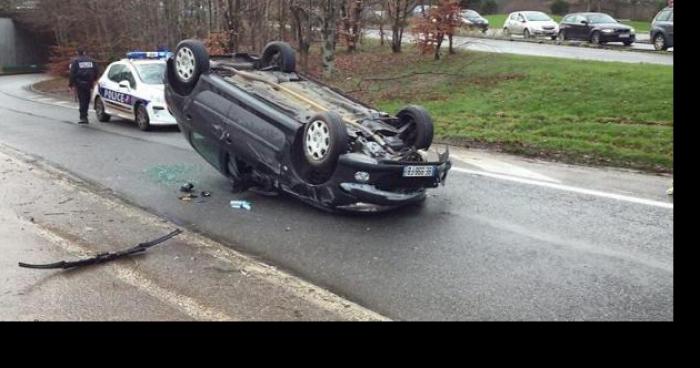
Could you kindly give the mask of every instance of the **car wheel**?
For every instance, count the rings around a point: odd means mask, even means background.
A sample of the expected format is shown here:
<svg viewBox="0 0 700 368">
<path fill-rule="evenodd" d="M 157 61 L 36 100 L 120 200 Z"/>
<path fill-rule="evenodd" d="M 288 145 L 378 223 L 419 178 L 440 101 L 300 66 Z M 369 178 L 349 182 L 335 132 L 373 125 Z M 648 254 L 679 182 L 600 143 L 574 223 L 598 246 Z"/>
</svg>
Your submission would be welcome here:
<svg viewBox="0 0 700 368">
<path fill-rule="evenodd" d="M 655 36 L 653 41 L 655 49 L 659 51 L 663 51 L 668 49 L 664 35 L 660 33 Z"/>
<path fill-rule="evenodd" d="M 96 97 L 94 102 L 94 106 L 96 113 L 97 118 L 99 122 L 109 122 L 111 118 L 111 116 L 105 112 L 105 109 L 104 104 L 100 97 Z"/>
<path fill-rule="evenodd" d="M 210 58 L 207 50 L 205 46 L 201 41 L 193 40 L 184 40 L 178 44 L 174 55 L 172 59 L 168 61 L 168 82 L 174 88 L 176 92 L 182 95 L 189 95 L 197 84 L 201 75 L 209 72 L 210 66 Z"/>
<path fill-rule="evenodd" d="M 428 149 L 432 144 L 434 133 L 434 123 L 428 111 L 419 106 L 407 106 L 396 115 L 399 120 L 400 137 L 407 146 L 411 146 L 417 149 Z"/>
<path fill-rule="evenodd" d="M 285 73 L 291 73 L 296 71 L 296 52 L 290 45 L 284 42 L 270 42 L 264 49 L 260 62 L 260 69 L 275 69 Z"/>
<path fill-rule="evenodd" d="M 626 46 L 630 46 L 634 43 L 630 41 L 629 41 L 625 41 L 622 43 Z"/>
<path fill-rule="evenodd" d="M 349 138 L 346 127 L 341 118 L 337 113 L 329 112 L 315 115 L 305 127 L 302 141 L 304 154 L 307 164 L 318 174 L 325 176 L 332 174 L 335 170 L 339 156 L 347 151 L 349 143 Z"/>
<path fill-rule="evenodd" d="M 593 44 L 599 45 L 601 44 L 600 37 L 600 33 L 598 32 L 594 32 L 591 36 L 590 42 Z"/>
<path fill-rule="evenodd" d="M 135 119 L 138 126 L 142 131 L 148 131 L 151 127 L 150 122 L 150 118 L 146 108 L 143 104 L 139 104 L 136 110 Z"/>
<path fill-rule="evenodd" d="M 557 39 L 562 42 L 567 41 L 567 39 L 565 31 L 561 30 L 557 36 Z"/>
<path fill-rule="evenodd" d="M 523 33 L 523 37 L 526 39 L 530 39 L 531 37 L 531 35 L 528 29 L 525 29 Z"/>
<path fill-rule="evenodd" d="M 510 31 L 508 28 L 504 28 L 503 31 L 504 38 L 505 37 L 509 37 L 511 36 Z"/>
<path fill-rule="evenodd" d="M 553 35 L 552 37 L 551 35 L 551 40 L 557 40 L 558 36 L 557 35 Z"/>
</svg>

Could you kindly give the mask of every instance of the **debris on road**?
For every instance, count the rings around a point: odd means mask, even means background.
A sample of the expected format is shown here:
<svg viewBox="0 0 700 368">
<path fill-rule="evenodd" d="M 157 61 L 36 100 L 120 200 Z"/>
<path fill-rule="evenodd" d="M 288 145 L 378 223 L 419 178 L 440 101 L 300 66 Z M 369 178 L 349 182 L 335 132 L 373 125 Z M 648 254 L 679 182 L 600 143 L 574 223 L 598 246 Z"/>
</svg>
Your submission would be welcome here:
<svg viewBox="0 0 700 368">
<path fill-rule="evenodd" d="M 181 192 L 186 193 L 192 193 L 194 189 L 194 185 L 191 183 L 187 183 L 183 185 L 182 185 L 180 189 Z"/>
<path fill-rule="evenodd" d="M 200 193 L 201 197 L 202 197 L 206 198 L 211 197 L 212 193 L 211 192 L 203 191 Z"/>
<path fill-rule="evenodd" d="M 199 197 L 196 195 L 191 193 L 178 197 L 179 200 L 189 202 Z"/>
<path fill-rule="evenodd" d="M 244 209 L 248 211 L 251 211 L 252 207 L 251 203 L 247 201 L 234 201 L 236 200 L 230 202 L 230 204 L 231 208 L 238 209 Z"/>
<path fill-rule="evenodd" d="M 38 265 L 19 262 L 19 267 L 35 269 L 67 269 L 105 263 L 136 254 L 142 253 L 154 246 L 162 243 L 182 233 L 182 230 L 178 229 L 169 234 L 157 239 L 145 243 L 141 243 L 134 247 L 126 250 L 116 252 L 102 253 L 90 258 L 76 261 L 65 261 L 49 264 Z"/>
</svg>

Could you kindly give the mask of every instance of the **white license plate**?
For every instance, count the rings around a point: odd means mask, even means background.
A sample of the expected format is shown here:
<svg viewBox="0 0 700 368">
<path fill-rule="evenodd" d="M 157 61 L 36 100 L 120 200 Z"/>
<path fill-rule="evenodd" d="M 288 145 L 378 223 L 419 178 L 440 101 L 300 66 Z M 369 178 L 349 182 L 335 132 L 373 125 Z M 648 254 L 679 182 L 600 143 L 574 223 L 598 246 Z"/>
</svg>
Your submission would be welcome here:
<svg viewBox="0 0 700 368">
<path fill-rule="evenodd" d="M 432 177 L 434 174 L 434 166 L 408 166 L 404 168 L 403 177 Z"/>
<path fill-rule="evenodd" d="M 631 36 L 628 34 L 620 34 L 619 37 L 622 38 L 628 38 Z"/>
</svg>

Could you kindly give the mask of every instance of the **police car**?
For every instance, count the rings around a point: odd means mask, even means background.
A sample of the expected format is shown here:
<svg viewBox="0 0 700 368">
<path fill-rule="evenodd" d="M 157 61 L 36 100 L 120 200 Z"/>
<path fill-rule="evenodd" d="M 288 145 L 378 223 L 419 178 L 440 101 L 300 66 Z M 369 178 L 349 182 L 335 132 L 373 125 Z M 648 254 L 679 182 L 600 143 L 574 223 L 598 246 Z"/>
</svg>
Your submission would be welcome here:
<svg viewBox="0 0 700 368">
<path fill-rule="evenodd" d="M 129 52 L 126 59 L 110 64 L 99 80 L 94 90 L 92 99 L 97 117 L 100 122 L 107 122 L 114 116 L 129 120 L 135 121 L 140 129 L 146 131 L 153 126 L 174 126 L 178 124 L 169 112 L 164 96 L 164 88 L 163 79 L 166 68 L 166 59 L 171 56 L 169 52 Z"/>
</svg>

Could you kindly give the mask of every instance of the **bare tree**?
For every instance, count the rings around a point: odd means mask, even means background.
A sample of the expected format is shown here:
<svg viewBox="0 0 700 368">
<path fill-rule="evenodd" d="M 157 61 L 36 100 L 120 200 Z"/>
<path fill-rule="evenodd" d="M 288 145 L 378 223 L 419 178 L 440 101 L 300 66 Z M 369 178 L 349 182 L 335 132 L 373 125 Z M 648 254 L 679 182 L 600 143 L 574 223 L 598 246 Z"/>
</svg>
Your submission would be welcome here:
<svg viewBox="0 0 700 368">
<path fill-rule="evenodd" d="M 386 8 L 388 16 L 392 25 L 392 50 L 396 53 L 400 53 L 402 49 L 403 34 L 409 17 L 418 4 L 417 0 L 387 0 L 387 6 Z"/>
</svg>

